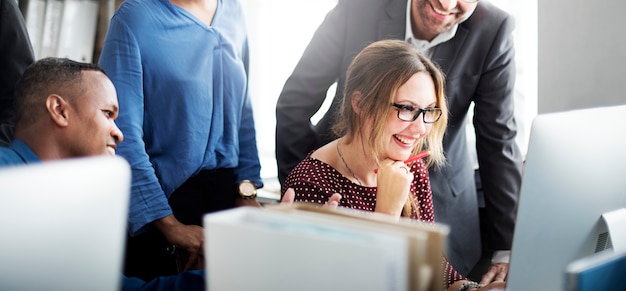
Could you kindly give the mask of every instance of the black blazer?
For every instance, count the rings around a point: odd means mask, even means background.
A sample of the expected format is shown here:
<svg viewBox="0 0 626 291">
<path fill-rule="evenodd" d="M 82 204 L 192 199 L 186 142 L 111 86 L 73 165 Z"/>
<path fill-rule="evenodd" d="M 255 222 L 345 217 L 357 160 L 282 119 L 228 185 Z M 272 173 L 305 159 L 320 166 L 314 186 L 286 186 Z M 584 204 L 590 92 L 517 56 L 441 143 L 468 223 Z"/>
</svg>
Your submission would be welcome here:
<svg viewBox="0 0 626 291">
<path fill-rule="evenodd" d="M 21 13 L 15 1 L 9 0 L 0 0 L 0 146 L 9 144 L 12 137 L 16 114 L 14 107 L 14 91 L 17 82 L 28 65 L 34 62 L 34 56 L 24 20 Z"/>
<path fill-rule="evenodd" d="M 514 49 L 512 35 L 514 20 L 506 13 L 488 2 L 479 2 L 474 14 L 459 26 L 454 38 L 437 46 L 431 59 L 440 66 L 447 78 L 446 89 L 450 112 L 449 123 L 444 140 L 444 148 L 447 160 L 446 168 L 430 170 L 436 221 L 451 225 L 448 247 L 448 259 L 459 272 L 466 275 L 481 255 L 478 208 L 473 166 L 469 152 L 464 123 L 471 103 L 475 103 L 474 118 L 480 174 L 484 191 L 488 223 L 486 231 L 489 239 L 488 247 L 497 250 L 510 250 L 521 178 L 522 157 L 515 141 L 517 131 L 514 116 L 514 101 L 513 94 L 515 78 Z M 407 0 L 339 0 L 337 6 L 330 12 L 317 30 L 292 74 L 286 82 L 277 104 L 276 151 L 280 182 L 284 180 L 293 167 L 310 151 L 334 139 L 330 130 L 335 113 L 340 107 L 347 68 L 356 54 L 369 43 L 387 38 L 404 39 Z M 329 87 L 337 81 L 337 91 L 330 109 L 316 126 L 311 125 L 310 118 L 322 105 Z"/>
</svg>

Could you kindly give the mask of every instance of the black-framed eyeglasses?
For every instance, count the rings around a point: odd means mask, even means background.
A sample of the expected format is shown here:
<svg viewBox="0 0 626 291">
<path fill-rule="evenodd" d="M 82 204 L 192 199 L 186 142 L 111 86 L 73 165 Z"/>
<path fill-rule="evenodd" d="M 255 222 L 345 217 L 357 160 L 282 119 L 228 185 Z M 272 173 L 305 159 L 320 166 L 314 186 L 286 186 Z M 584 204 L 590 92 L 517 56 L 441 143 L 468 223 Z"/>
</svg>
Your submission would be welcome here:
<svg viewBox="0 0 626 291">
<path fill-rule="evenodd" d="M 397 115 L 400 120 L 410 122 L 415 121 L 422 113 L 422 118 L 424 123 L 433 123 L 439 120 L 442 114 L 442 110 L 439 108 L 421 108 L 414 106 L 403 104 L 394 103 L 390 104 L 397 109 L 398 113 Z"/>
</svg>

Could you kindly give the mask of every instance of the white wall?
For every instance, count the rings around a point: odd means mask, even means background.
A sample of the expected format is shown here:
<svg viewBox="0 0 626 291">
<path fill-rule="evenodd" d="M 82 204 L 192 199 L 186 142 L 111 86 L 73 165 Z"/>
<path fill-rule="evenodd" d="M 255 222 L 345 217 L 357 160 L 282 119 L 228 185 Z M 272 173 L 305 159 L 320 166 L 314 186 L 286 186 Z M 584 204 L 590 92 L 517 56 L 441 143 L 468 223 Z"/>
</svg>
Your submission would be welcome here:
<svg viewBox="0 0 626 291">
<path fill-rule="evenodd" d="M 261 174 L 262 178 L 271 178 L 277 176 L 277 168 L 275 158 L 275 125 L 276 119 L 275 112 L 276 102 L 285 82 L 290 75 L 317 28 L 321 23 L 326 15 L 336 4 L 336 0 L 242 0 L 247 18 L 247 24 L 249 33 L 251 56 L 250 89 L 254 109 L 257 140 L 262 169 Z"/>
<path fill-rule="evenodd" d="M 626 9 L 626 0 L 598 0 L 594 1 L 572 0 L 547 0 L 538 2 L 538 112 L 543 113 L 594 107 L 626 104 L 626 37 L 624 33 L 623 13 Z"/>
<path fill-rule="evenodd" d="M 513 34 L 516 51 L 516 68 L 515 103 L 515 116 L 518 127 L 518 134 L 516 140 L 521 151 L 525 155 L 528 143 L 532 121 L 537 113 L 537 4 L 538 0 L 526 0 L 522 1 L 512 0 L 490 0 L 490 2 L 501 8 L 511 14 L 515 19 L 515 29 Z"/>
</svg>

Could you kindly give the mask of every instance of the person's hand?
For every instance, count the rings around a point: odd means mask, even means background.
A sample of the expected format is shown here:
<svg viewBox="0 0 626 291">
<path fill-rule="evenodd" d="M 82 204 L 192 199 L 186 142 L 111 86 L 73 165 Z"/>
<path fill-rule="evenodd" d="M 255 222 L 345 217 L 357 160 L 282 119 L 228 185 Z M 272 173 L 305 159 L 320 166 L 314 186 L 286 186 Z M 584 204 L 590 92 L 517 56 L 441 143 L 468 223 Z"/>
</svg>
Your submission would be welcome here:
<svg viewBox="0 0 626 291">
<path fill-rule="evenodd" d="M 495 263 L 490 266 L 488 270 L 483 276 L 481 279 L 480 284 L 482 285 L 486 285 L 492 282 L 506 281 L 505 280 L 506 278 L 508 273 L 509 265 L 508 263 Z"/>
<path fill-rule="evenodd" d="M 295 191 L 292 189 L 294 188 L 288 188 L 284 194 L 280 202 L 282 203 L 280 204 L 289 204 L 294 202 L 295 198 Z"/>
<path fill-rule="evenodd" d="M 414 177 L 414 176 L 409 167 L 402 161 L 396 161 L 388 159 L 382 161 L 377 172 L 377 188 L 375 212 L 385 213 L 396 217 L 400 216 L 405 203 L 408 197 L 411 183 Z"/>
<path fill-rule="evenodd" d="M 493 291 L 504 291 L 506 286 L 506 283 L 503 281 L 494 281 L 486 285 L 480 285 L 483 286 L 478 288 L 472 289 L 468 289 L 470 290 L 483 291 L 488 291 L 486 290 Z"/>
<path fill-rule="evenodd" d="M 189 257 L 184 270 L 189 270 L 200 264 L 202 260 L 204 239 L 204 234 L 202 226 L 192 225 L 186 225 L 179 222 L 172 214 L 163 218 L 154 221 L 153 224 L 164 236 L 168 242 L 177 248 L 187 251 Z"/>
<path fill-rule="evenodd" d="M 495 281 L 483 286 L 482 284 L 477 287 L 472 287 L 466 290 L 469 291 L 504 291 L 507 284 L 503 281 L 499 281 L 495 282 Z M 469 282 L 467 281 L 458 281 L 448 287 L 447 291 L 455 291 L 459 289 L 464 282 Z"/>
<path fill-rule="evenodd" d="M 325 206 L 333 208 L 338 207 L 341 199 L 342 199 L 342 195 L 337 193 L 334 193 L 325 204 Z"/>
<path fill-rule="evenodd" d="M 292 188 L 288 188 L 285 192 L 282 199 L 281 198 L 281 203 L 287 203 L 285 204 L 293 203 L 293 202 L 295 198 L 295 192 Z M 332 207 L 337 207 L 342 197 L 339 193 L 335 193 L 329 198 L 328 202 L 326 202 L 325 206 Z"/>
</svg>

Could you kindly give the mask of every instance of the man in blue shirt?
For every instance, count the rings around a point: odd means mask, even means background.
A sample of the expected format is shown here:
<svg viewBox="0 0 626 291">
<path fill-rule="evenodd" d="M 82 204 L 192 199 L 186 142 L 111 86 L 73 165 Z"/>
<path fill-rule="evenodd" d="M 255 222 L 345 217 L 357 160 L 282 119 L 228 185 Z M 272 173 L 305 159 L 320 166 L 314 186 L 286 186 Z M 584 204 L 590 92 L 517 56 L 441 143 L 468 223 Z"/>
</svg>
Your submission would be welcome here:
<svg viewBox="0 0 626 291">
<path fill-rule="evenodd" d="M 93 64 L 75 62 L 67 59 L 47 58 L 38 61 L 27 68 L 17 86 L 16 94 L 18 117 L 15 133 L 15 138 L 8 147 L 0 147 L 0 167 L 23 165 L 61 159 L 99 155 L 115 155 L 117 144 L 123 140 L 123 135 L 114 122 L 118 114 L 118 106 L 115 88 L 102 69 Z M 123 290 L 204 290 L 204 272 L 200 270 L 183 272 L 177 276 L 160 277 L 148 282 L 135 278 L 122 276 Z"/>
<path fill-rule="evenodd" d="M 65 59 L 48 58 L 43 59 L 28 67 L 18 84 L 16 94 L 18 122 L 15 131 L 15 138 L 7 148 L 0 149 L 0 165 L 20 164 L 77 157 L 100 155 L 114 155 L 118 144 L 124 137 L 114 121 L 118 113 L 118 106 L 115 88 L 102 69 L 92 64 L 80 63 Z"/>
</svg>

